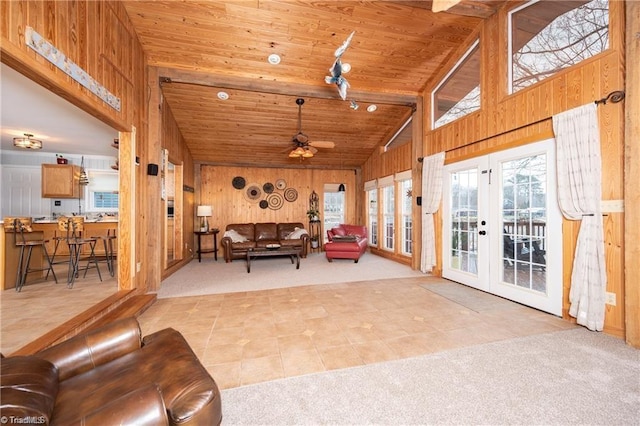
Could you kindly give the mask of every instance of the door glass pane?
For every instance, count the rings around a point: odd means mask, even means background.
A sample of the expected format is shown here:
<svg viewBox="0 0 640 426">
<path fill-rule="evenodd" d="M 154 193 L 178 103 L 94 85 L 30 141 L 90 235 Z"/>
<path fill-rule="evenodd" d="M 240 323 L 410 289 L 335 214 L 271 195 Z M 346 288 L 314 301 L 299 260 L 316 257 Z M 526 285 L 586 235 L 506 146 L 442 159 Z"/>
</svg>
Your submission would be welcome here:
<svg viewBox="0 0 640 426">
<path fill-rule="evenodd" d="M 408 255 L 412 253 L 412 234 L 413 230 L 412 215 L 412 180 L 405 180 L 400 182 L 402 199 L 402 209 L 401 213 L 402 217 L 402 246 L 401 250 L 402 254 Z"/>
<path fill-rule="evenodd" d="M 324 190 L 324 209 L 323 213 L 324 223 L 324 229 L 329 230 L 341 224 L 345 223 L 344 217 L 345 205 L 345 191 L 337 191 L 338 185 L 326 184 Z M 328 237 L 325 233 L 324 240 L 326 243 Z"/>
<path fill-rule="evenodd" d="M 541 154 L 533 156 L 501 163 L 502 174 L 501 178 L 502 188 L 502 210 L 503 228 L 502 232 L 503 260 L 502 282 L 543 293 L 547 292 L 546 275 L 546 214 L 547 208 L 546 155 Z"/>
<path fill-rule="evenodd" d="M 477 273 L 477 242 L 478 232 L 477 225 L 478 189 L 477 168 L 451 173 L 451 234 L 452 238 L 451 249 L 450 268 L 472 273 Z"/>
</svg>

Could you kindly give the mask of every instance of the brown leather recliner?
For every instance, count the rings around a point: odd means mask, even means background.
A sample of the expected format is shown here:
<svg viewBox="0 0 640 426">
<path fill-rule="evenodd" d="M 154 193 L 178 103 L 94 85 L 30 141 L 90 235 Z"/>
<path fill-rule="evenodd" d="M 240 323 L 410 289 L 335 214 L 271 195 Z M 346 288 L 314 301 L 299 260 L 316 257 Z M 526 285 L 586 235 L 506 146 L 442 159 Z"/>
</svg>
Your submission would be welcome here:
<svg viewBox="0 0 640 426">
<path fill-rule="evenodd" d="M 32 423 L 45 424 L 84 425 L 128 424 L 143 425 L 219 425 L 222 418 L 220 394 L 216 383 L 199 361 L 181 334 L 172 329 L 161 330 L 142 339 L 138 323 L 133 317 L 115 322 L 89 333 L 77 336 L 34 355 L 2 358 L 0 415 L 9 419 L 33 419 Z"/>
</svg>

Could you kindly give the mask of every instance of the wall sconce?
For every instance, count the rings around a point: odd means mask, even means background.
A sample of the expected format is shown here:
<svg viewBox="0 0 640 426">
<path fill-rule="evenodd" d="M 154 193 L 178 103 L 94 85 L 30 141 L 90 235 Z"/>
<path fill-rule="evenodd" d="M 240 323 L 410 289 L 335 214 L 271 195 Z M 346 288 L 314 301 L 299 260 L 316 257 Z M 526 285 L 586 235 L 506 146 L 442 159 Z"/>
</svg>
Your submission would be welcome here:
<svg viewBox="0 0 640 426">
<path fill-rule="evenodd" d="M 197 210 L 196 215 L 201 218 L 201 221 L 200 232 L 208 232 L 209 228 L 208 220 L 205 218 L 212 216 L 212 207 L 208 205 L 199 205 L 201 206 L 197 206 Z"/>
<path fill-rule="evenodd" d="M 14 147 L 26 149 L 31 149 L 35 150 L 42 149 L 42 141 L 35 139 L 31 139 L 33 138 L 33 134 L 24 133 L 24 137 L 19 137 L 13 138 L 13 143 Z"/>
</svg>

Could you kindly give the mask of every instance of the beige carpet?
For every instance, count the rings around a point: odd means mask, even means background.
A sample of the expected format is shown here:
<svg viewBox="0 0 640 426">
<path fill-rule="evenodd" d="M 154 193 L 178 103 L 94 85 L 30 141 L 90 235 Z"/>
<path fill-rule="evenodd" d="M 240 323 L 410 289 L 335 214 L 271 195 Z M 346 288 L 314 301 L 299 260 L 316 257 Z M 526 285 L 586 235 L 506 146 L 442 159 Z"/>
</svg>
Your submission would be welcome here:
<svg viewBox="0 0 640 426">
<path fill-rule="evenodd" d="M 158 294 L 158 298 L 166 298 L 251 291 L 309 285 L 328 284 L 396 278 L 427 276 L 407 266 L 370 253 L 365 253 L 356 264 L 351 260 L 335 260 L 329 263 L 323 253 L 312 253 L 306 258 L 300 260 L 300 268 L 296 269 L 289 258 L 259 258 L 251 261 L 251 272 L 247 274 L 246 261 L 239 259 L 227 264 L 221 258 L 217 262 L 210 258 L 205 258 L 201 262 L 193 261 L 163 281 Z"/>
<path fill-rule="evenodd" d="M 479 345 L 412 358 L 279 380 L 224 390 L 222 394 L 224 424 L 230 425 L 640 425 L 640 352 L 626 345 L 619 339 L 580 328 Z"/>
</svg>

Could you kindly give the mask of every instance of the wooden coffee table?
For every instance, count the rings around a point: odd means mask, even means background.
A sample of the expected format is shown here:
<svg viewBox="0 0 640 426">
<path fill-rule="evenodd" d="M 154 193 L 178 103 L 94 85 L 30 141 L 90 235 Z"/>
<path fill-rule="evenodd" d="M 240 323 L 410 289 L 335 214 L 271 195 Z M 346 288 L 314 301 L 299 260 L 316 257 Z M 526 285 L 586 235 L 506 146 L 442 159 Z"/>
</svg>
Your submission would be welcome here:
<svg viewBox="0 0 640 426">
<path fill-rule="evenodd" d="M 290 257 L 292 265 L 295 258 L 296 265 L 296 269 L 299 269 L 300 263 L 300 253 L 299 249 L 281 247 L 276 249 L 271 249 L 261 248 L 249 249 L 247 252 L 247 273 L 250 273 L 251 260 L 260 257 L 281 257 L 286 256 Z"/>
</svg>

